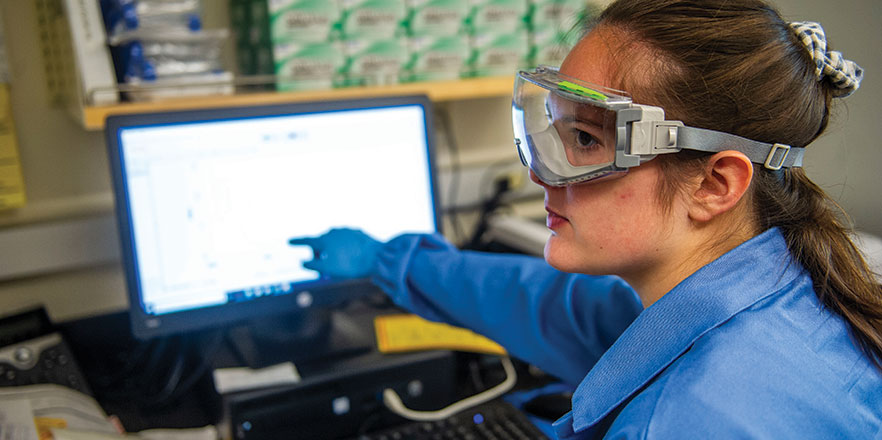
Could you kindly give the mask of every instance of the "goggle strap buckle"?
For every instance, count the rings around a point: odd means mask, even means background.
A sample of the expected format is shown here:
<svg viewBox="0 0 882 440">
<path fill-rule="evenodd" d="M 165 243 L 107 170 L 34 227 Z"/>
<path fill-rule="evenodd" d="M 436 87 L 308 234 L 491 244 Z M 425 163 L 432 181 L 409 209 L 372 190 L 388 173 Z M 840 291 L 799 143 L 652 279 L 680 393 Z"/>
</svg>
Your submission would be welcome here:
<svg viewBox="0 0 882 440">
<path fill-rule="evenodd" d="M 652 148 L 652 154 L 661 154 L 679 152 L 678 139 L 679 128 L 684 125 L 678 121 L 658 121 L 654 123 L 653 143 Z"/>
<path fill-rule="evenodd" d="M 678 152 L 681 148 L 678 144 L 680 127 L 684 125 L 681 121 L 665 120 L 664 110 L 659 107 L 642 105 L 634 105 L 639 111 L 639 119 L 634 120 L 631 124 L 630 146 L 629 155 L 652 155 Z"/>
<path fill-rule="evenodd" d="M 791 149 L 790 145 L 775 143 L 770 150 L 768 155 L 764 163 L 764 167 L 770 170 L 776 171 L 782 168 Z"/>
</svg>

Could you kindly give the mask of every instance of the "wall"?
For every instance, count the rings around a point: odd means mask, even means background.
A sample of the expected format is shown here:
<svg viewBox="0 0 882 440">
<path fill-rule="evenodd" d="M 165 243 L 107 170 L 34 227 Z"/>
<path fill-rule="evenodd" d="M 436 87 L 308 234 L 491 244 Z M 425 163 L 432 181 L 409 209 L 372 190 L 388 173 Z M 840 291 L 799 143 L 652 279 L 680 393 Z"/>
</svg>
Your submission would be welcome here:
<svg viewBox="0 0 882 440">
<path fill-rule="evenodd" d="M 38 259 L 59 251 L 74 252 L 84 245 L 95 257 L 87 267 L 72 266 L 60 272 L 36 273 L 0 282 L 0 314 L 29 304 L 44 303 L 54 319 L 63 320 L 127 308 L 123 275 L 114 254 L 118 240 L 109 228 L 93 227 L 109 217 L 112 206 L 108 168 L 102 132 L 85 132 L 69 118 L 65 110 L 52 107 L 49 101 L 38 43 L 36 15 L 31 1 L 0 0 L 0 8 L 13 72 L 12 101 L 29 202 L 24 209 L 0 214 L 0 254 L 0 265 L 18 263 L 25 254 Z M 882 237 L 882 199 L 877 195 L 882 186 L 882 149 L 878 143 L 882 136 L 882 125 L 878 122 L 882 107 L 882 84 L 879 79 L 882 71 L 882 35 L 878 30 L 882 22 L 882 4 L 876 0 L 778 0 L 778 4 L 788 18 L 821 21 L 835 47 L 865 68 L 866 76 L 861 91 L 843 101 L 827 134 L 809 149 L 806 160 L 807 173 L 840 202 L 860 228 Z M 461 158 L 470 165 L 473 173 L 501 159 L 514 160 L 510 134 L 509 97 L 451 103 L 444 107 L 449 113 Z M 100 234 L 86 245 L 70 237 L 22 243 L 16 240 L 35 227 L 69 223 L 82 220 L 86 226 L 73 234 Z M 482 190 L 462 185 L 462 197 L 473 197 L 465 193 Z"/>
<path fill-rule="evenodd" d="M 882 164 L 882 125 L 879 121 L 882 108 L 882 39 L 882 3 L 877 0 L 845 0 L 841 1 L 813 0 L 776 0 L 777 4 L 786 18 L 791 21 L 817 21 L 823 25 L 832 48 L 841 51 L 847 59 L 852 59 L 865 69 L 865 75 L 860 90 L 850 97 L 836 101 L 833 120 L 825 135 L 808 148 L 805 164 L 808 175 L 838 201 L 853 219 L 856 227 L 882 237 L 882 199 L 878 196 L 882 187 L 882 173 L 874 170 L 877 164 Z"/>
<path fill-rule="evenodd" d="M 93 217 L 98 213 L 106 214 L 112 206 L 109 190 L 109 175 L 102 133 L 83 131 L 65 111 L 51 106 L 39 45 L 37 19 L 34 2 L 4 0 L 0 3 L 4 31 L 12 74 L 12 104 L 28 199 L 27 206 L 17 211 L 0 213 L 0 235 L 13 238 L 34 225 L 51 225 L 54 220 Z M 126 308 L 124 285 L 118 263 L 111 261 L 99 266 L 44 275 L 38 274 L 0 283 L 0 311 L 7 311 L 37 303 L 44 303 L 54 318 L 61 319 Z M 13 247 L 3 247 L 0 252 L 5 262 L 17 260 L 21 254 L 30 252 L 46 254 L 53 251 L 54 243 L 34 242 Z M 113 246 L 116 238 L 107 236 L 105 247 Z"/>
</svg>

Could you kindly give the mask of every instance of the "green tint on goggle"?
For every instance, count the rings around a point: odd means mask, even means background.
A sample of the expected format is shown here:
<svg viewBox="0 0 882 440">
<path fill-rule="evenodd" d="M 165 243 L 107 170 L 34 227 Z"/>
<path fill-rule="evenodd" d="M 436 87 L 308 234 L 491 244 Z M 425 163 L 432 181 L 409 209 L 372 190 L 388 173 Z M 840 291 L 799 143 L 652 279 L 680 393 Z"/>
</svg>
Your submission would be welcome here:
<svg viewBox="0 0 882 440">
<path fill-rule="evenodd" d="M 568 81 L 561 81 L 557 83 L 559 89 L 570 92 L 575 94 L 604 102 L 608 100 L 607 96 L 601 93 L 591 89 L 573 83 Z"/>
</svg>

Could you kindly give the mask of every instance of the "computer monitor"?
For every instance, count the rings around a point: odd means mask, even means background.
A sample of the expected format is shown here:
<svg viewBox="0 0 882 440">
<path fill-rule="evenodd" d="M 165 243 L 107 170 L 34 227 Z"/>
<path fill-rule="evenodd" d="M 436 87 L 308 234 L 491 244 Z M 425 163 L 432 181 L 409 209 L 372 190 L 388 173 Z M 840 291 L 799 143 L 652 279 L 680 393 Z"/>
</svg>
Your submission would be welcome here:
<svg viewBox="0 0 882 440">
<path fill-rule="evenodd" d="M 368 280 L 335 281 L 303 268 L 302 263 L 314 257 L 309 247 L 288 245 L 288 238 L 319 235 L 335 227 L 358 228 L 382 241 L 402 233 L 440 233 L 433 155 L 430 102 L 423 96 L 301 103 L 111 116 L 106 122 L 106 135 L 129 299 L 133 334 L 142 339 L 202 329 L 285 312 L 303 312 L 331 306 L 368 288 Z"/>
</svg>

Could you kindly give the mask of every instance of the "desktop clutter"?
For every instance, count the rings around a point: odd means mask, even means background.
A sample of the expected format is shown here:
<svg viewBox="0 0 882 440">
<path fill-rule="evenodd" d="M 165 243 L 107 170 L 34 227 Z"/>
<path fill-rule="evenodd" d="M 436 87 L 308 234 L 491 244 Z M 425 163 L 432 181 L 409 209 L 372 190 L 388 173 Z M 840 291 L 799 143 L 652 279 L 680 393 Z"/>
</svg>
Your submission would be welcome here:
<svg viewBox="0 0 882 440">
<path fill-rule="evenodd" d="M 571 388 L 506 357 L 503 349 L 490 340 L 467 330 L 423 320 L 373 298 L 371 304 L 348 305 L 344 320 L 331 319 L 329 330 L 313 341 L 338 346 L 333 354 L 309 359 L 300 364 L 286 361 L 264 366 L 243 366 L 242 361 L 253 362 L 234 339 L 243 336 L 232 329 L 158 341 L 135 341 L 123 327 L 127 324 L 125 314 L 114 314 L 58 325 L 51 323 L 42 307 L 0 317 L 0 427 L 5 439 L 109 440 L 118 438 L 156 440 L 277 439 L 499 438 L 546 439 L 551 422 L 568 411 Z M 336 343 L 343 334 L 368 330 L 373 332 L 371 347 Z M 262 346 L 257 350 L 270 352 L 261 361 L 274 362 L 273 348 Z"/>
</svg>

